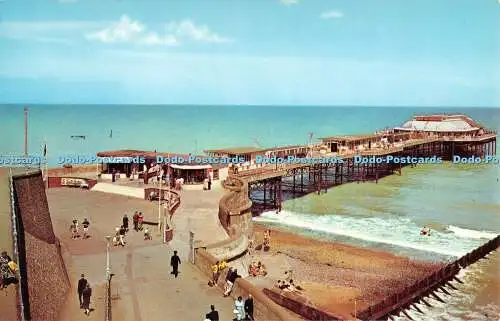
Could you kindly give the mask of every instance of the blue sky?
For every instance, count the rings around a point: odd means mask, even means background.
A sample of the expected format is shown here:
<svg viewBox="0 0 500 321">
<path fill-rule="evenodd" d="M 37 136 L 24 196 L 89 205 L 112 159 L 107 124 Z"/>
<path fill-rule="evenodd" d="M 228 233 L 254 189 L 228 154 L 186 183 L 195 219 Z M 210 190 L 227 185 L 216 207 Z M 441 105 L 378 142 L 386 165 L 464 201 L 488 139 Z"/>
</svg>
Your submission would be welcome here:
<svg viewBox="0 0 500 321">
<path fill-rule="evenodd" d="M 494 0 L 220 0 L 0 0 L 0 103 L 181 104 L 336 105 L 426 106 L 500 106 L 500 1 Z"/>
</svg>

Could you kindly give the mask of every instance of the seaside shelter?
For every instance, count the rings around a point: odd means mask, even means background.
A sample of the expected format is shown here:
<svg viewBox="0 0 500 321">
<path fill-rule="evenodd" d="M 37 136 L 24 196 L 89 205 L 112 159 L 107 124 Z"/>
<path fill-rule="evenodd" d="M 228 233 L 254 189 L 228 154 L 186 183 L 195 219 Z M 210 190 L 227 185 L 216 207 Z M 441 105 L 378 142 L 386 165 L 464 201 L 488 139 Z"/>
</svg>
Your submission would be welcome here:
<svg viewBox="0 0 500 321">
<path fill-rule="evenodd" d="M 162 174 L 162 179 L 166 181 L 168 173 L 169 185 L 174 186 L 176 180 L 182 178 L 185 184 L 202 184 L 206 178 L 214 180 L 219 179 L 219 170 L 226 166 L 223 164 L 198 163 L 189 159 L 194 157 L 190 154 L 185 154 L 149 151 L 131 150 L 117 150 L 96 153 L 98 157 L 118 157 L 123 159 L 123 162 L 101 163 L 99 172 L 102 179 L 112 179 L 113 174 L 117 178 L 129 178 L 130 180 L 141 179 L 147 184 L 151 178 L 158 178 Z M 197 156 L 193 158 L 202 159 L 202 156 Z M 162 162 L 157 163 L 158 159 Z"/>
</svg>

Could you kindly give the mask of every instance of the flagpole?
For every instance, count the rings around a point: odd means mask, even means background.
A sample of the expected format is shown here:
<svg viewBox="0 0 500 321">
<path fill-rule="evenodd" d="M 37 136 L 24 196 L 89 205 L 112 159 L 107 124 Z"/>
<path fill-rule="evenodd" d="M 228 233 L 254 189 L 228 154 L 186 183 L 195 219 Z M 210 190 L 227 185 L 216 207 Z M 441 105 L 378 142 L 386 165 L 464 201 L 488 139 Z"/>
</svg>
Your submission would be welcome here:
<svg viewBox="0 0 500 321">
<path fill-rule="evenodd" d="M 47 142 L 45 138 L 44 139 L 44 148 L 43 152 L 45 160 L 45 186 L 48 191 L 49 186 L 49 182 L 48 167 L 47 149 Z"/>
</svg>

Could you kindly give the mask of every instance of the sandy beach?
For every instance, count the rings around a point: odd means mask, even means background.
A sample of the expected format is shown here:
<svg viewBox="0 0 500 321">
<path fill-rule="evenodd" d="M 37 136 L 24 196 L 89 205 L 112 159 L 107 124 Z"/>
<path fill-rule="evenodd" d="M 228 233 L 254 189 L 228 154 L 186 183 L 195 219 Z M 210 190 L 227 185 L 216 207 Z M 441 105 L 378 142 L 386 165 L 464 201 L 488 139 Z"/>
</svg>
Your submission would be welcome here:
<svg viewBox="0 0 500 321">
<path fill-rule="evenodd" d="M 387 253 L 336 243 L 330 243 L 302 237 L 290 233 L 271 229 L 271 247 L 269 252 L 255 251 L 252 256 L 252 260 L 259 260 L 266 265 L 269 274 L 265 277 L 249 278 L 253 283 L 263 287 L 271 287 L 277 280 L 285 278 L 284 271 L 292 270 L 294 282 L 305 289 L 299 295 L 308 299 L 313 305 L 338 314 L 348 316 L 367 307 L 400 290 L 438 269 L 442 265 L 412 260 Z M 254 225 L 256 245 L 262 242 L 265 226 L 258 224 Z"/>
</svg>

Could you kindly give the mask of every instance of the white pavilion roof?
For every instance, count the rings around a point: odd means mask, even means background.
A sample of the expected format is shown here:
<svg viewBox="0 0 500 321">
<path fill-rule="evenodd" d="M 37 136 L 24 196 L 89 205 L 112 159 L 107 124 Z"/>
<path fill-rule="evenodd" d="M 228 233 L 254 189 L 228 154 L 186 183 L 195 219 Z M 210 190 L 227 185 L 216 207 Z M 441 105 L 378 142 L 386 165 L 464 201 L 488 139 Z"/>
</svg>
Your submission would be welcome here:
<svg viewBox="0 0 500 321">
<path fill-rule="evenodd" d="M 480 128 L 472 126 L 469 123 L 462 119 L 446 119 L 439 121 L 433 121 L 411 120 L 406 122 L 400 127 L 394 128 L 400 130 L 415 131 L 443 132 L 466 132 L 475 130 L 479 130 Z"/>
</svg>

